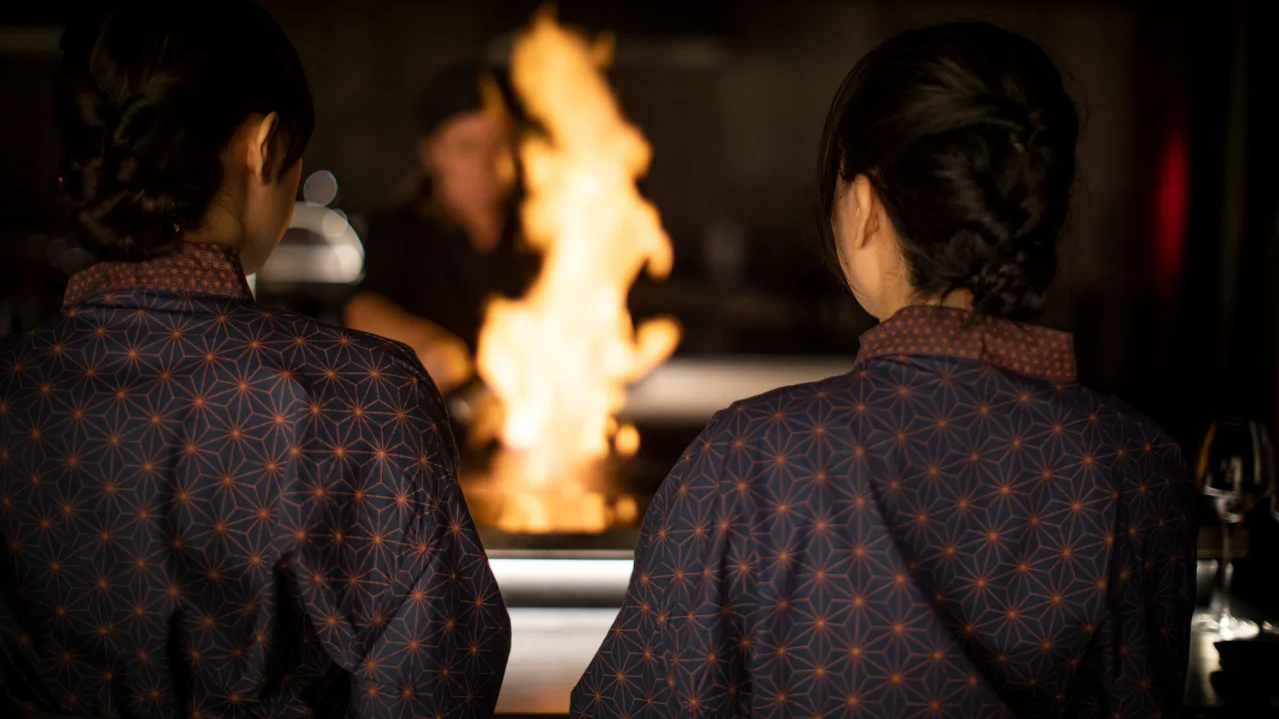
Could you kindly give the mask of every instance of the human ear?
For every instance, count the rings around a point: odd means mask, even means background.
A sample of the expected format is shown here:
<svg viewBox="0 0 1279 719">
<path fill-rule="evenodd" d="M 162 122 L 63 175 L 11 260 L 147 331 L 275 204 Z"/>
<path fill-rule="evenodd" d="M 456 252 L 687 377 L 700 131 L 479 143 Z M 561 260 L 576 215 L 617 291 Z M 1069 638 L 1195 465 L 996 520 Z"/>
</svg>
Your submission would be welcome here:
<svg viewBox="0 0 1279 719">
<path fill-rule="evenodd" d="M 265 184 L 270 184 L 275 178 L 271 176 L 270 169 L 271 159 L 271 136 L 278 122 L 278 114 L 273 112 L 265 116 L 254 115 L 250 118 L 247 136 L 245 164 L 247 168 L 253 176 L 257 177 Z"/>
</svg>

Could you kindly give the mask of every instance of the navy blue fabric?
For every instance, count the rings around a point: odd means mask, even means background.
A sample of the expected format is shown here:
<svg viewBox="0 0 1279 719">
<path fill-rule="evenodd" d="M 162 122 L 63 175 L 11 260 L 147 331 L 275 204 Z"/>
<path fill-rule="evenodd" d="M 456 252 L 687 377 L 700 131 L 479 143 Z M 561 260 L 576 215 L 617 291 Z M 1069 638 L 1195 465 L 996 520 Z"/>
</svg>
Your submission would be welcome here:
<svg viewBox="0 0 1279 719">
<path fill-rule="evenodd" d="M 1069 381 L 1074 369 L 1067 336 L 996 321 L 968 324 L 966 313 L 912 307 L 863 338 L 864 353 L 850 375 L 784 389 L 738 403 L 716 416 L 666 479 L 645 518 L 627 599 L 611 631 L 571 697 L 575 717 L 1062 717 L 1174 717 L 1181 712 L 1193 597 L 1194 531 L 1187 518 L 1189 491 L 1179 448 L 1160 429 L 1131 409 Z M 1038 376 L 1001 369 L 996 363 L 1041 369 Z"/>
<path fill-rule="evenodd" d="M 440 397 L 411 351 L 380 338 L 330 327 L 295 314 L 267 310 L 252 303 L 233 255 L 207 248 L 187 251 L 182 263 L 92 268 L 71 286 L 99 292 L 90 296 L 70 295 L 62 318 L 0 346 L 0 540 L 3 544 L 0 624 L 5 684 L 12 699 L 43 712 L 115 717 L 490 716 L 510 649 L 509 620 L 457 482 L 455 454 Z"/>
</svg>

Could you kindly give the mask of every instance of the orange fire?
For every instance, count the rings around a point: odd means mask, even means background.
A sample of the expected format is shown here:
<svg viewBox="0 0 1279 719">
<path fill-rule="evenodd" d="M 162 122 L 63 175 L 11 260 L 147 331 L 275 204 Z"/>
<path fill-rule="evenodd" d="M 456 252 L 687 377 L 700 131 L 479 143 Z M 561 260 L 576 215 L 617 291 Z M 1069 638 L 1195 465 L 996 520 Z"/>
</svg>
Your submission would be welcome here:
<svg viewBox="0 0 1279 719">
<path fill-rule="evenodd" d="M 495 461 L 494 479 L 502 504 L 497 527 L 517 532 L 604 531 L 612 519 L 635 515 L 635 501 L 626 497 L 610 505 L 592 482 L 594 473 L 613 448 L 621 454 L 634 454 L 640 441 L 634 427 L 615 422 L 628 386 L 666 360 L 679 342 L 679 326 L 669 318 L 652 319 L 635 328 L 625 305 L 629 288 L 642 269 L 661 279 L 672 265 L 672 249 L 655 208 L 640 196 L 634 181 L 647 171 L 652 151 L 638 130 L 625 120 L 601 70 L 611 61 L 611 44 L 606 40 L 593 44 L 558 24 L 551 12 L 543 9 L 513 47 L 512 82 L 530 117 L 545 131 L 522 138 L 519 148 L 529 190 L 521 212 L 526 240 L 543 254 L 543 269 L 525 297 L 515 301 L 496 299 L 488 305 L 477 356 L 478 371 L 499 402 L 501 453 Z"/>
</svg>

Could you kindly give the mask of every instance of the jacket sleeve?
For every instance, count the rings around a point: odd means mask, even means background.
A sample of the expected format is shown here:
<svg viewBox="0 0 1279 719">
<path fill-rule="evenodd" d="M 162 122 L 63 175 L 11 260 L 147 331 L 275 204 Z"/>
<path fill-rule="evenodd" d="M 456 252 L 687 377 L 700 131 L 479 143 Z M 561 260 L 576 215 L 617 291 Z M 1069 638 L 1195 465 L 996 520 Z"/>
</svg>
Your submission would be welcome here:
<svg viewBox="0 0 1279 719">
<path fill-rule="evenodd" d="M 351 388 L 360 411 L 357 416 L 343 415 L 340 421 L 313 424 L 304 452 L 314 460 L 301 465 L 310 476 L 302 478 L 292 572 L 316 638 L 334 663 L 351 676 L 350 716 L 363 718 L 456 717 L 489 717 L 494 710 L 510 648 L 510 622 L 458 483 L 456 455 L 440 395 L 412 356 L 403 350 L 399 368 L 408 367 L 409 381 L 394 389 L 374 385 Z M 343 404 L 339 396 L 330 405 Z"/>
<path fill-rule="evenodd" d="M 1119 488 L 1115 515 L 1114 552 L 1108 584 L 1108 617 L 1098 630 L 1091 662 L 1098 668 L 1108 706 L 1100 708 L 1103 716 L 1161 716 L 1166 718 L 1182 716 L 1195 588 L 1195 526 L 1190 515 L 1191 488 L 1179 449 L 1172 441 L 1150 432 L 1136 422 L 1125 423 L 1121 457 L 1130 457 L 1130 468 Z"/>
</svg>

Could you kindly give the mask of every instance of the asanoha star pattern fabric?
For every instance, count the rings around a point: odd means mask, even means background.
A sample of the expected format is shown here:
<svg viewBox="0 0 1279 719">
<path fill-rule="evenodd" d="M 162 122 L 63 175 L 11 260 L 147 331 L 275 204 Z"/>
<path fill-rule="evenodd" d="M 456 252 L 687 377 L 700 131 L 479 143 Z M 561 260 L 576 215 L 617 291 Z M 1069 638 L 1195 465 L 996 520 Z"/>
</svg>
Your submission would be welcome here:
<svg viewBox="0 0 1279 719">
<path fill-rule="evenodd" d="M 1130 408 L 1077 385 L 1069 335 L 941 308 L 905 308 L 862 339 L 863 350 L 850 374 L 745 400 L 717 415 L 666 479 L 645 518 L 628 595 L 613 628 L 572 695 L 572 716 L 595 719 L 630 717 L 1174 717 L 1182 705 L 1193 597 L 1194 530 L 1187 516 L 1190 494 L 1180 450 L 1159 428 Z"/>
<path fill-rule="evenodd" d="M 510 645 L 509 619 L 456 480 L 456 456 L 440 396 L 411 351 L 392 342 L 255 305 L 234 252 L 194 244 L 150 263 L 101 263 L 72 278 L 61 318 L 0 346 L 0 640 L 4 690 L 13 701 L 40 712 L 103 717 L 487 717 L 493 712 Z"/>
</svg>

